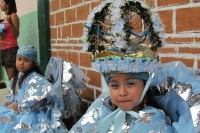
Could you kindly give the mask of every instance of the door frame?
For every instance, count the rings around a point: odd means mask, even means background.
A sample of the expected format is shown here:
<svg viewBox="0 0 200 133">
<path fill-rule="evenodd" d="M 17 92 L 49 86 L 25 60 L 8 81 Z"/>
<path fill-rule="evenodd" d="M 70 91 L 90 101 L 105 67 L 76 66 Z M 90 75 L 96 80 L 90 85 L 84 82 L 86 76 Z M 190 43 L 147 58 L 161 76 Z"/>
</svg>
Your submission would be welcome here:
<svg viewBox="0 0 200 133">
<path fill-rule="evenodd" d="M 43 73 L 45 72 L 46 68 L 47 65 L 51 56 L 51 44 L 50 33 L 50 29 L 49 12 L 49 1 L 47 0 L 39 0 L 37 1 L 38 15 L 38 27 L 39 43 L 39 48 L 40 58 L 39 56 L 40 62 L 40 68 Z"/>
</svg>

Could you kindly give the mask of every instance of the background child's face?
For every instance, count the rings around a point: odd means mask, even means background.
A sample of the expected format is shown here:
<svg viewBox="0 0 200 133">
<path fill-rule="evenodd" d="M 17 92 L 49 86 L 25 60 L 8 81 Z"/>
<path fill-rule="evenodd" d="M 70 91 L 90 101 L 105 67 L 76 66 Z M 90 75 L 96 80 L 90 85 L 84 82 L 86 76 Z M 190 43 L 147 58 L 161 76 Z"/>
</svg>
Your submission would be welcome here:
<svg viewBox="0 0 200 133">
<path fill-rule="evenodd" d="M 112 77 L 111 77 L 108 83 L 108 85 L 110 92 L 111 99 L 113 104 L 114 104 L 118 107 L 125 111 L 132 110 L 134 107 L 138 102 L 140 98 L 144 88 L 144 81 L 142 80 L 137 79 L 132 77 L 125 74 L 118 74 Z"/>
<path fill-rule="evenodd" d="M 16 59 L 16 67 L 19 72 L 23 72 L 23 73 L 28 71 L 29 70 L 34 67 L 35 63 L 31 60 L 23 56 L 17 56 Z"/>
</svg>

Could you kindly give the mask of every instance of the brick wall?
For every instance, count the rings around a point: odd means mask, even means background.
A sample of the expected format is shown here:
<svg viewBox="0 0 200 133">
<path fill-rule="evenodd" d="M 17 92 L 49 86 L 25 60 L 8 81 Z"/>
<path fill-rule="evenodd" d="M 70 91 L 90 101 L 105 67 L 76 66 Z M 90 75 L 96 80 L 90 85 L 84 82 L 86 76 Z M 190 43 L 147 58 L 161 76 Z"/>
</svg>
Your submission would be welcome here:
<svg viewBox="0 0 200 133">
<path fill-rule="evenodd" d="M 95 6 L 99 4 L 100 0 L 49 0 L 50 4 L 50 15 L 51 37 L 51 50 L 52 56 L 62 57 L 64 59 L 72 62 L 80 66 L 89 77 L 90 77 L 91 81 L 88 89 L 82 92 L 82 96 L 84 99 L 82 105 L 82 109 L 86 110 L 88 105 L 101 94 L 101 77 L 100 73 L 98 73 L 91 69 L 91 65 L 90 60 L 91 58 L 91 54 L 82 52 L 82 46 L 80 42 L 83 30 L 84 25 L 88 15 Z M 166 39 L 167 45 L 163 48 L 159 48 L 159 54 L 161 58 L 161 62 L 163 63 L 176 60 L 180 60 L 188 66 L 198 68 L 200 68 L 200 22 L 200 0 L 146 0 L 146 2 L 150 4 L 153 9 L 154 10 L 159 13 L 162 20 L 165 26 L 166 35 Z"/>
</svg>

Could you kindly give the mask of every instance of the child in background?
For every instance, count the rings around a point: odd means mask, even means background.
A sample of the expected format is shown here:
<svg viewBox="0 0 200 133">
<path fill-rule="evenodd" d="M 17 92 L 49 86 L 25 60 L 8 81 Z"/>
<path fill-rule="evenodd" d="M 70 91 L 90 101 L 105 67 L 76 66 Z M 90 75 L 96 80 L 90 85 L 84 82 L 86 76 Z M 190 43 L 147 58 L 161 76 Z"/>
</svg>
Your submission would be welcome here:
<svg viewBox="0 0 200 133">
<path fill-rule="evenodd" d="M 20 48 L 17 52 L 16 63 L 16 72 L 13 78 L 10 83 L 9 91 L 9 95 L 5 97 L 4 105 L 0 105 L 0 128 L 2 133 L 13 133 L 17 132 L 24 133 L 22 132 L 29 133 L 37 132 L 44 133 L 66 133 L 67 129 L 66 128 L 60 119 L 60 107 L 61 109 L 60 103 L 56 103 L 54 99 L 58 99 L 54 95 L 55 93 L 53 89 L 51 84 L 43 77 L 39 67 L 37 56 L 37 51 L 34 46 L 26 45 Z"/>
</svg>

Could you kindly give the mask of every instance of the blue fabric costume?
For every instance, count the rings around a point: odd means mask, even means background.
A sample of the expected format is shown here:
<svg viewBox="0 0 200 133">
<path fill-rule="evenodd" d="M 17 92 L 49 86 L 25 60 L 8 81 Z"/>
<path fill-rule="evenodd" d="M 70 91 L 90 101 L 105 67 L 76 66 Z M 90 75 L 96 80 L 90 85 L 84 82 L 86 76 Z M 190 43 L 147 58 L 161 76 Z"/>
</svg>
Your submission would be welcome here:
<svg viewBox="0 0 200 133">
<path fill-rule="evenodd" d="M 96 132 L 99 127 L 102 130 L 106 129 L 107 133 L 111 132 L 118 133 L 116 132 L 122 133 L 126 132 L 133 133 L 155 133 L 159 132 L 168 133 L 196 133 L 200 132 L 200 104 L 199 100 L 200 94 L 200 83 L 199 70 L 186 67 L 182 62 L 171 62 L 166 64 L 161 65 L 160 69 L 155 75 L 151 83 L 154 87 L 162 84 L 166 78 L 170 76 L 174 78 L 174 86 L 178 84 L 178 82 L 183 82 L 187 84 L 191 84 L 192 88 L 191 89 L 192 93 L 190 95 L 186 90 L 181 92 L 181 94 L 177 93 L 178 89 L 169 89 L 166 94 L 155 95 L 163 108 L 162 110 L 149 106 L 141 110 L 137 115 L 130 112 L 121 111 L 121 109 L 113 110 L 109 102 L 110 101 L 109 92 L 107 86 L 104 86 L 103 92 L 98 99 L 95 100 L 85 114 L 69 132 L 71 133 L 88 132 Z M 123 121 L 123 117 L 120 117 L 120 113 L 123 114 L 125 112 L 125 120 Z M 188 103 L 188 101 L 195 101 L 191 107 Z M 122 122 L 122 128 L 118 128 L 120 122 Z M 192 98 L 195 94 L 199 98 Z M 102 121 L 105 123 L 99 126 Z M 118 123 L 115 124 L 114 121 L 118 121 Z M 112 123 L 109 124 L 110 119 Z M 184 93 L 186 95 L 180 95 Z M 176 63 L 179 65 L 175 66 Z M 115 115 L 118 114 L 119 116 Z"/>
<path fill-rule="evenodd" d="M 24 73 L 19 72 L 17 84 L 15 89 L 15 93 L 13 93 L 13 89 L 11 87 L 13 82 L 13 78 L 10 82 L 9 91 L 9 95 L 5 97 L 5 102 L 9 101 L 12 103 L 17 103 L 19 112 L 12 110 L 10 106 L 6 106 L 0 105 L 0 131 L 3 133 L 65 133 L 68 131 L 64 125 L 61 120 L 61 113 L 62 103 L 58 100 L 61 99 L 61 93 L 59 94 L 57 90 L 53 87 L 51 83 L 47 81 L 44 77 L 34 71 L 29 73 L 27 77 L 23 80 L 20 89 L 18 83 L 19 79 Z M 38 64 L 37 57 L 37 52 L 34 47 L 29 45 L 25 45 L 18 50 L 17 56 L 21 55 L 26 57 Z"/>
<path fill-rule="evenodd" d="M 70 62 L 65 61 L 60 58 L 56 57 L 51 57 L 51 59 L 50 59 L 45 72 L 45 78 L 53 84 L 53 88 L 57 89 L 56 90 L 55 96 L 60 99 L 57 99 L 58 103 L 62 104 L 61 109 L 62 118 L 67 118 L 71 116 L 72 115 L 74 119 L 75 122 L 77 122 L 76 115 L 77 112 L 76 105 L 80 103 L 79 102 L 81 98 L 80 97 L 79 91 L 82 90 L 86 89 L 87 82 L 89 81 L 88 77 L 85 74 L 78 66 Z M 59 95 L 62 94 L 62 96 Z"/>
<path fill-rule="evenodd" d="M 200 124 L 199 120 L 200 116 L 200 88 L 200 80 L 196 74 L 197 70 L 192 70 L 183 65 L 181 62 L 174 62 L 161 65 L 157 53 L 157 49 L 165 44 L 165 34 L 163 25 L 157 13 L 150 9 L 149 5 L 143 0 L 106 0 L 94 8 L 92 12 L 88 15 L 88 19 L 83 30 L 83 35 L 82 39 L 83 45 L 83 50 L 89 52 L 93 52 L 92 65 L 93 69 L 102 74 L 103 81 L 102 88 L 103 86 L 102 94 L 91 105 L 85 114 L 73 127 L 69 132 L 72 133 L 124 133 L 199 133 Z M 112 100 L 109 95 L 108 82 L 110 77 L 120 73 L 136 78 L 141 79 L 145 82 L 145 86 L 138 102 L 131 110 L 125 111 L 119 107 L 116 109 L 112 107 L 113 105 Z M 154 100 L 160 106 L 156 108 L 150 104 L 146 108 L 143 104 L 146 100 L 145 95 L 148 95 L 147 89 L 151 89 L 153 96 L 148 101 Z M 117 89 L 121 87 L 116 79 Z M 136 110 L 137 106 L 142 106 L 140 110 Z M 120 94 L 116 94 L 115 97 L 120 97 Z M 125 97 L 129 95 L 127 90 Z"/>
</svg>

